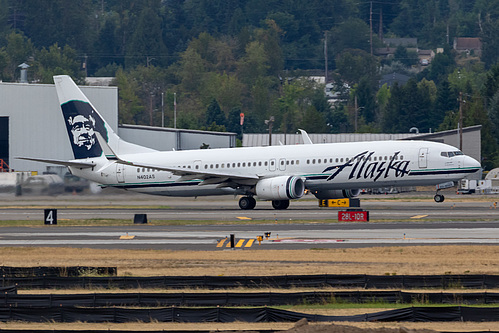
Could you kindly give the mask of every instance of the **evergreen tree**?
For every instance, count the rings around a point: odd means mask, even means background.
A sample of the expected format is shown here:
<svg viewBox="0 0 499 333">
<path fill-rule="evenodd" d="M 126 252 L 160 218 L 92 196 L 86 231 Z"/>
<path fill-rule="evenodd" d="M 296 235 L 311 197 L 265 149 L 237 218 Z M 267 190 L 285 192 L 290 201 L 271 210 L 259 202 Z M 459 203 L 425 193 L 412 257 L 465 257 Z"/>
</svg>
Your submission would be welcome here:
<svg viewBox="0 0 499 333">
<path fill-rule="evenodd" d="M 156 66 L 163 66 L 167 64 L 167 51 L 163 41 L 161 26 L 162 19 L 160 16 L 160 0 L 148 0 L 148 5 L 144 6 L 139 16 L 130 42 L 127 46 L 126 57 L 125 63 L 126 67 L 133 67 L 139 64 L 147 66 L 153 65 Z"/>
<path fill-rule="evenodd" d="M 210 103 L 206 111 L 205 120 L 206 118 L 206 124 L 209 128 L 213 123 L 219 126 L 226 126 L 226 118 L 219 105 L 216 99 L 213 98 Z"/>
</svg>

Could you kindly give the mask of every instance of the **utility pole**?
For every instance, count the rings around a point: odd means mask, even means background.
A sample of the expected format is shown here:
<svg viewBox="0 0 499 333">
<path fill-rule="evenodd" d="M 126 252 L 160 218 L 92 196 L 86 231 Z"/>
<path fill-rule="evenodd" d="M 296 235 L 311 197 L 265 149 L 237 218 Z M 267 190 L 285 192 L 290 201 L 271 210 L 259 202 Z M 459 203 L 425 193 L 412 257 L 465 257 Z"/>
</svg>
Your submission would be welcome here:
<svg viewBox="0 0 499 333">
<path fill-rule="evenodd" d="M 164 92 L 161 92 L 161 106 L 162 112 L 161 127 L 164 127 Z"/>
<path fill-rule="evenodd" d="M 325 85 L 327 85 L 328 81 L 328 59 L 327 42 L 327 31 L 325 31 L 324 43 L 324 47 L 325 65 Z"/>
<path fill-rule="evenodd" d="M 177 126 L 177 108 L 176 97 L 176 93 L 174 93 L 174 127 L 176 130 Z"/>
<path fill-rule="evenodd" d="M 462 107 L 463 101 L 462 96 L 462 92 L 460 92 L 459 95 L 459 121 L 458 125 L 459 135 L 459 148 L 462 152 L 463 146 L 463 112 Z"/>
<path fill-rule="evenodd" d="M 373 54 L 373 35 L 372 28 L 373 30 L 372 17 L 372 1 L 370 1 L 370 51 L 371 57 Z"/>
<path fill-rule="evenodd" d="M 269 146 L 272 146 L 272 130 L 273 124 L 275 120 L 274 116 L 271 116 L 269 120 L 265 120 L 265 125 L 266 123 L 269 127 Z"/>
<path fill-rule="evenodd" d="M 358 121 L 357 122 L 358 114 L 357 97 L 357 95 L 355 95 L 354 100 L 354 132 L 357 133 Z"/>
</svg>

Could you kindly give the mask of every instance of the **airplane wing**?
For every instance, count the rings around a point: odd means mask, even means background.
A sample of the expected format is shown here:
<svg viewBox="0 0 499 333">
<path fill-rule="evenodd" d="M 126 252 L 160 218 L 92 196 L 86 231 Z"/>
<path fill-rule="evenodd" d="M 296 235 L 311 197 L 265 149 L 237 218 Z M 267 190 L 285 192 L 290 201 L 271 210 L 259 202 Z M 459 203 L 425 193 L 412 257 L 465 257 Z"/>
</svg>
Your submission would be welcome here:
<svg viewBox="0 0 499 333">
<path fill-rule="evenodd" d="M 105 155 L 109 160 L 113 160 L 117 163 L 138 167 L 153 169 L 171 172 L 175 175 L 181 176 L 180 181 L 196 179 L 202 179 L 203 181 L 199 185 L 226 183 L 231 181 L 235 183 L 248 183 L 253 184 L 261 178 L 255 174 L 253 175 L 249 174 L 247 175 L 235 174 L 227 172 L 221 172 L 207 171 L 182 168 L 143 163 L 139 161 L 127 161 L 120 158 L 111 148 L 99 132 L 95 132 L 97 139 L 102 148 Z"/>
<path fill-rule="evenodd" d="M 90 168 L 95 167 L 95 164 L 93 163 L 77 161 L 56 160 L 52 159 L 26 158 L 28 157 L 16 157 L 16 159 L 20 159 L 25 160 L 40 162 L 66 166 L 70 167 L 83 168 Z"/>
</svg>

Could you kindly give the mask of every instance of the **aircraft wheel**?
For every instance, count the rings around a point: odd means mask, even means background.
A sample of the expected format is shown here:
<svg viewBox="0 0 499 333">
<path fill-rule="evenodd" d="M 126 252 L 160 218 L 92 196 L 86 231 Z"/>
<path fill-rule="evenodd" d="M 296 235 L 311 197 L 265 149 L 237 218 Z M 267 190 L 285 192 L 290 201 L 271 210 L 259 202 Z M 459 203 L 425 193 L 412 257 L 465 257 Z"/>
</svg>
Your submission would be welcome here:
<svg viewBox="0 0 499 333">
<path fill-rule="evenodd" d="M 273 208 L 277 210 L 283 210 L 288 208 L 290 203 L 289 200 L 273 200 L 272 203 Z"/>
<path fill-rule="evenodd" d="M 239 207 L 244 210 L 250 210 L 256 207 L 256 200 L 252 197 L 241 197 L 239 201 Z"/>
<path fill-rule="evenodd" d="M 444 195 L 438 194 L 437 193 L 434 197 L 434 201 L 438 203 L 444 202 L 445 198 Z"/>
</svg>

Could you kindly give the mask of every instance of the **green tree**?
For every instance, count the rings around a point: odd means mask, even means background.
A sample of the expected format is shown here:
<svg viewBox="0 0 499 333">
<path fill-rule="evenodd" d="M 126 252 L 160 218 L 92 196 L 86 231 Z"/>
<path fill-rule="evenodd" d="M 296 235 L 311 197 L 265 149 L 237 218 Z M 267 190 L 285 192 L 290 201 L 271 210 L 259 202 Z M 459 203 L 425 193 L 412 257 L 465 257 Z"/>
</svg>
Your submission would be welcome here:
<svg viewBox="0 0 499 333">
<path fill-rule="evenodd" d="M 82 74 L 80 71 L 80 63 L 79 63 L 76 51 L 67 45 L 62 48 L 57 45 L 59 44 L 54 44 L 47 49 L 43 48 L 37 53 L 36 60 L 34 64 L 35 79 L 42 83 L 53 83 L 53 76 L 64 74 L 69 75 L 76 79 L 81 81 Z"/>
<path fill-rule="evenodd" d="M 163 42 L 161 26 L 162 20 L 160 16 L 160 10 L 161 0 L 148 0 L 146 6 L 144 6 L 139 16 L 133 33 L 130 42 L 127 46 L 125 63 L 126 67 L 133 67 L 139 64 L 150 66 L 150 65 L 163 66 L 167 64 L 167 60 L 164 56 L 167 52 L 166 47 Z"/>
<path fill-rule="evenodd" d="M 24 62 L 28 62 L 29 58 L 34 55 L 34 48 L 32 44 L 31 40 L 24 36 L 22 33 L 12 32 L 6 36 L 6 45 L 4 49 L 6 56 L 3 60 L 7 62 L 7 66 L 3 68 L 4 76 L 7 80 L 14 80 L 16 76 L 16 72 L 18 69 L 18 65 Z"/>
<path fill-rule="evenodd" d="M 488 69 L 493 65 L 497 63 L 499 58 L 499 19 L 497 20 L 488 19 L 483 25 L 483 29 L 481 34 L 482 46 L 482 50 L 481 59 L 485 64 Z"/>
<path fill-rule="evenodd" d="M 136 92 L 139 91 L 139 87 L 136 81 L 132 77 L 128 75 L 120 68 L 116 73 L 116 83 L 118 87 L 118 102 L 119 112 L 118 119 L 120 124 L 138 124 L 137 115 L 141 114 L 144 110 L 144 106 L 143 106 L 141 101 Z"/>
<path fill-rule="evenodd" d="M 360 50 L 348 49 L 339 54 L 336 59 L 337 69 L 343 80 L 352 86 L 356 83 L 359 83 L 362 77 L 366 76 L 373 87 L 377 81 L 377 70 L 379 66 L 377 58 L 364 51 Z"/>
<path fill-rule="evenodd" d="M 207 108 L 205 117 L 206 121 L 205 121 L 207 126 L 209 127 L 213 124 L 215 124 L 219 126 L 224 126 L 225 130 L 226 120 L 225 114 L 222 111 L 216 99 L 213 98 Z"/>
<path fill-rule="evenodd" d="M 32 39 L 37 47 L 48 47 L 57 43 L 59 45 L 68 45 L 75 50 L 84 51 L 88 50 L 95 31 L 92 27 L 93 19 L 92 0 L 82 0 L 75 3 L 64 0 L 45 0 L 41 2 L 38 0 L 24 0 L 20 9 L 25 14 L 24 25 L 24 31 L 27 36 Z"/>
</svg>

